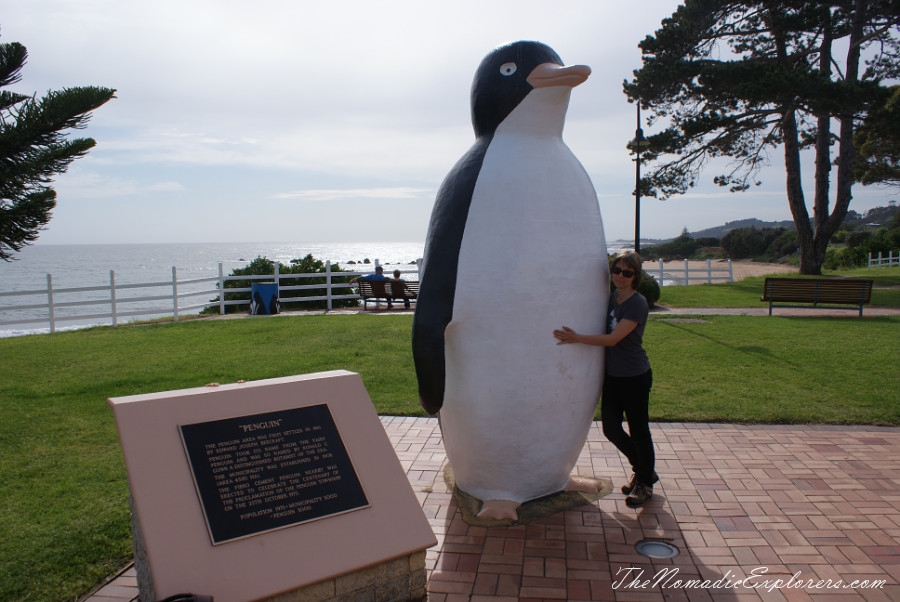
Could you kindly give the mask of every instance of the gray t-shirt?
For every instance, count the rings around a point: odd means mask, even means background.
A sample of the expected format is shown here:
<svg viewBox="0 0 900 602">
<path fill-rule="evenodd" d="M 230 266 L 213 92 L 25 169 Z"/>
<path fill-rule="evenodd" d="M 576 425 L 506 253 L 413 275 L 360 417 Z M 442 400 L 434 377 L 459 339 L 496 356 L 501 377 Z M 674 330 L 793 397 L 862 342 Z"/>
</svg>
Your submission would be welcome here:
<svg viewBox="0 0 900 602">
<path fill-rule="evenodd" d="M 607 333 L 611 333 L 620 321 L 626 319 L 638 323 L 637 327 L 616 345 L 606 349 L 606 374 L 615 377 L 629 377 L 641 375 L 650 369 L 649 359 L 642 346 L 642 340 L 644 331 L 649 314 L 649 307 L 647 301 L 640 293 L 636 292 L 620 305 L 617 301 L 617 290 L 610 294 L 607 327 Z"/>
</svg>

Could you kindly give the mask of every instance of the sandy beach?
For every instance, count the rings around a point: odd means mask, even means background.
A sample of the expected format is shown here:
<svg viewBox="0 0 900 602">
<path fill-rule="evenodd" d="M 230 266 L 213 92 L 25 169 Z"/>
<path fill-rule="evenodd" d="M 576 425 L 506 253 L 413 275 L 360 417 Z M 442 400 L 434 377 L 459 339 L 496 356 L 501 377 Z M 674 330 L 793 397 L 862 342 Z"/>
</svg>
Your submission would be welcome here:
<svg viewBox="0 0 900 602">
<path fill-rule="evenodd" d="M 799 274 L 799 267 L 789 265 L 773 263 L 760 263 L 747 260 L 732 261 L 735 282 L 741 280 L 747 277 L 754 276 L 763 276 L 773 274 Z"/>
</svg>

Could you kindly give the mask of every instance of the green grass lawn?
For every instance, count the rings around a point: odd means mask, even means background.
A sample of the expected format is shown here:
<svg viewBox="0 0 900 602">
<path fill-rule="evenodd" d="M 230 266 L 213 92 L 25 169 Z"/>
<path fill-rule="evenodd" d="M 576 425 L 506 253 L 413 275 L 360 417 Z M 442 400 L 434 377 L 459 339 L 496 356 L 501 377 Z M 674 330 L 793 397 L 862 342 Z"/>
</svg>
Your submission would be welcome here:
<svg viewBox="0 0 900 602">
<path fill-rule="evenodd" d="M 0 527 L 0 600 L 45 601 L 74 600 L 128 561 L 132 555 L 124 462 L 107 398 L 201 386 L 212 382 L 227 383 L 338 369 L 359 372 L 379 414 L 423 415 L 417 401 L 410 345 L 410 315 L 280 316 L 232 319 L 203 319 L 0 339 L 3 366 L 0 381 L 0 479 L 3 488 Z M 849 312 L 846 318 L 717 316 L 683 319 L 652 315 L 645 341 L 655 370 L 650 414 L 654 420 L 778 423 L 900 424 L 900 404 L 896 374 L 900 317 L 859 319 Z M 726 306 L 758 306 L 762 279 L 750 279 L 738 283 L 664 288 L 662 305 Z M 900 286 L 900 269 L 868 270 L 878 286 Z M 872 303 L 900 307 L 897 290 L 877 290 Z"/>
<path fill-rule="evenodd" d="M 667 286 L 662 288 L 659 304 L 668 307 L 716 307 L 733 308 L 756 307 L 765 308 L 768 304 L 760 301 L 765 277 L 750 277 L 734 283 L 702 284 L 687 286 Z M 870 306 L 875 307 L 900 307 L 900 267 L 886 268 L 861 269 L 824 275 L 829 276 L 841 275 L 840 277 L 873 279 L 875 281 Z"/>
</svg>

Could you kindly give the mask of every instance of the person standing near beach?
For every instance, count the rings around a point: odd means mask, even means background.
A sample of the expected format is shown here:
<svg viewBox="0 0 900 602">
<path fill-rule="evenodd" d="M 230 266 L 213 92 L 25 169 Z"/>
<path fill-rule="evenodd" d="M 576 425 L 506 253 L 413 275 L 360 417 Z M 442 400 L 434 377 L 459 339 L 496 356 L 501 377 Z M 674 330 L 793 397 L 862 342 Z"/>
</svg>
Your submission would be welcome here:
<svg viewBox="0 0 900 602">
<path fill-rule="evenodd" d="M 655 470 L 655 453 L 649 423 L 649 396 L 652 385 L 652 372 L 649 359 L 642 345 L 643 334 L 649 314 L 649 303 L 637 290 L 641 277 L 641 257 L 633 251 L 617 255 L 610 270 L 615 290 L 610 294 L 607 334 L 580 334 L 565 326 L 552 332 L 559 344 L 582 344 L 606 347 L 605 375 L 601 399 L 601 420 L 603 433 L 630 462 L 633 471 L 632 480 L 621 488 L 622 492 L 627 495 L 626 504 L 632 507 L 640 506 L 652 497 L 654 484 L 659 480 Z M 622 428 L 623 415 L 628 424 L 628 433 Z"/>
</svg>

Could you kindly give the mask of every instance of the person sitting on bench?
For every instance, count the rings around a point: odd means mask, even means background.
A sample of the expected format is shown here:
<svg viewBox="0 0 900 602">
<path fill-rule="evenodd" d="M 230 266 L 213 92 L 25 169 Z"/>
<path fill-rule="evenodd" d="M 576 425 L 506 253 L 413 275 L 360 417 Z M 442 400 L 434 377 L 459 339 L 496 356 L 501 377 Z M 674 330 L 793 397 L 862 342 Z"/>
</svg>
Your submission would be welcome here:
<svg viewBox="0 0 900 602">
<path fill-rule="evenodd" d="M 390 291 L 393 299 L 403 299 L 405 308 L 410 309 L 410 302 L 405 280 L 401 279 L 401 272 L 399 269 L 395 269 L 393 273 L 393 277 L 390 281 Z M 388 307 L 391 307 L 391 298 L 388 302 Z"/>
<path fill-rule="evenodd" d="M 350 282 L 352 284 L 358 281 L 390 281 L 393 288 L 393 280 L 386 277 L 383 272 L 383 266 L 377 265 L 375 269 L 375 273 L 351 279 Z M 387 307 L 392 309 L 392 296 L 387 296 Z M 392 294 L 386 286 L 385 291 L 388 295 Z M 395 271 L 395 276 L 399 276 L 399 270 Z"/>
<path fill-rule="evenodd" d="M 380 281 L 388 279 L 383 272 L 383 266 L 379 265 L 375 269 L 375 273 L 364 276 L 361 276 L 357 278 L 354 278 L 349 281 L 351 284 L 357 282 L 358 280 L 371 281 Z"/>
</svg>

